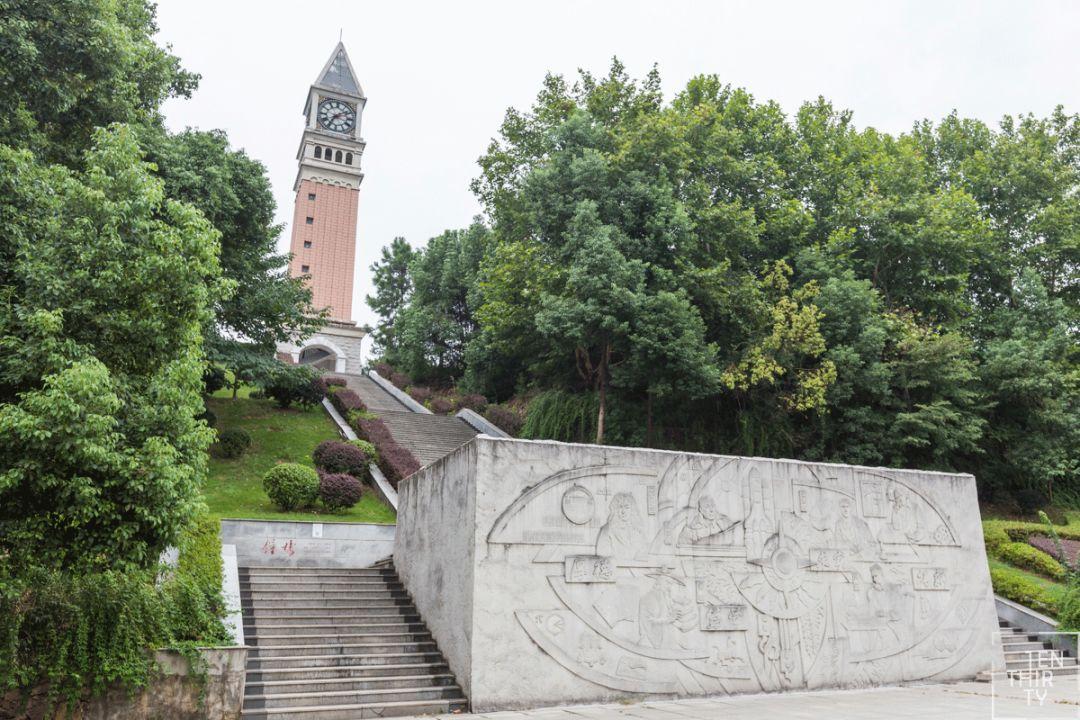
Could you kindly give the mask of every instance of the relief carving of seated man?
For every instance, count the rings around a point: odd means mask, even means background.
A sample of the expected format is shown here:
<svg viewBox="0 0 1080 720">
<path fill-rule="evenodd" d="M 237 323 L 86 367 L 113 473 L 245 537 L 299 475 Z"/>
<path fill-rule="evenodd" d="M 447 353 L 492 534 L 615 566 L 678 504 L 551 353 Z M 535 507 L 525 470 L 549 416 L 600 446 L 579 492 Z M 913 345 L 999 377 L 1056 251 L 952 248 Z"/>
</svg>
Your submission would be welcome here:
<svg viewBox="0 0 1080 720">
<path fill-rule="evenodd" d="M 707 543 L 710 539 L 718 541 L 718 536 L 733 525 L 732 521 L 726 516 L 720 512 L 713 497 L 708 495 L 702 495 L 693 516 L 685 526 L 679 536 L 679 544 L 682 545 Z"/>
</svg>

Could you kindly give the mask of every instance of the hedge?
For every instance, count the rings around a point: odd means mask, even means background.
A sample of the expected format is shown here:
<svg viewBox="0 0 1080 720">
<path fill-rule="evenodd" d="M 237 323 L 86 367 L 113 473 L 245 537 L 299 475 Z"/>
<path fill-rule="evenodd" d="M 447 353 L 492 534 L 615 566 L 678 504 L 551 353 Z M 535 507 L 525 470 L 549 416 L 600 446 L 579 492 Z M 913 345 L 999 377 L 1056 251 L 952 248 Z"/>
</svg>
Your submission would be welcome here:
<svg viewBox="0 0 1080 720">
<path fill-rule="evenodd" d="M 367 408 L 357 393 L 349 389 L 341 389 L 328 395 L 330 401 L 334 406 L 344 417 L 348 418 L 352 412 L 367 412 Z"/>
<path fill-rule="evenodd" d="M 357 418 L 353 425 L 355 431 L 364 439 L 372 443 L 378 451 L 378 465 L 395 489 L 402 480 L 420 469 L 420 464 L 410 452 L 399 444 L 394 439 L 385 424 L 379 419 Z"/>
<path fill-rule="evenodd" d="M 1058 581 L 1063 580 L 1066 574 L 1066 570 L 1058 561 L 1048 554 L 1024 542 L 1009 542 L 998 546 L 995 552 L 995 556 L 1011 565 L 1025 569 Z"/>
<path fill-rule="evenodd" d="M 1057 616 L 1059 612 L 1059 603 L 1063 592 L 1048 589 L 1028 578 L 1018 571 L 1004 568 L 992 568 L 990 572 L 994 592 L 1003 597 L 1035 610 L 1053 616 Z"/>
</svg>

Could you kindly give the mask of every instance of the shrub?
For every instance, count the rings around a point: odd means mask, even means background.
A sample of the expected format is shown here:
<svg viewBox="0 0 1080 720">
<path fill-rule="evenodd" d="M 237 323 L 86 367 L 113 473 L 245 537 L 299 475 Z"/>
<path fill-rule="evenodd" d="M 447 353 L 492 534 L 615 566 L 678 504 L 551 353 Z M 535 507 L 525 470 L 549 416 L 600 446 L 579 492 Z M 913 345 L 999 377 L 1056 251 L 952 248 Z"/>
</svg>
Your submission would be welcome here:
<svg viewBox="0 0 1080 720">
<path fill-rule="evenodd" d="M 255 388 L 249 392 L 248 398 L 259 400 L 266 399 L 266 393 L 263 389 L 259 388 Z"/>
<path fill-rule="evenodd" d="M 314 469 L 294 463 L 282 463 L 270 469 L 263 477 L 264 489 L 271 500 L 282 510 L 286 511 L 304 507 L 313 503 L 317 496 L 319 488 L 319 477 Z"/>
<path fill-rule="evenodd" d="M 317 468 L 332 474 L 343 473 L 359 477 L 365 477 L 370 459 L 360 448 L 348 443 L 336 440 L 328 440 L 319 444 L 313 452 L 313 460 Z"/>
<path fill-rule="evenodd" d="M 988 555 L 997 556 L 997 549 L 1001 546 L 1010 542 L 1011 540 L 1005 529 L 1000 521 L 985 521 L 983 525 L 984 542 Z"/>
<path fill-rule="evenodd" d="M 428 401 L 427 406 L 433 413 L 440 415 L 447 415 L 454 411 L 455 404 L 449 399 L 442 396 L 435 396 Z"/>
<path fill-rule="evenodd" d="M 524 423 L 520 415 L 513 410 L 503 405 L 489 405 L 483 416 L 489 421 L 509 435 L 516 437 L 521 431 Z"/>
<path fill-rule="evenodd" d="M 359 395 L 352 390 L 348 389 L 341 389 L 332 393 L 329 397 L 330 401 L 339 412 L 347 418 L 352 411 L 365 411 L 366 407 Z"/>
<path fill-rule="evenodd" d="M 391 484 L 396 488 L 399 482 L 420 469 L 419 463 L 411 453 L 396 442 L 383 422 L 377 419 L 361 419 L 357 424 L 355 430 L 378 449 L 379 466 Z"/>
<path fill-rule="evenodd" d="M 430 400 L 433 396 L 433 391 L 429 388 L 421 386 L 412 386 L 405 389 L 409 396 L 419 403 L 424 404 Z"/>
<path fill-rule="evenodd" d="M 373 368 L 381 377 L 389 379 L 390 375 L 395 372 L 392 366 L 385 362 L 378 362 L 373 365 Z"/>
<path fill-rule="evenodd" d="M 319 490 L 319 496 L 326 508 L 335 511 L 349 508 L 355 505 L 361 499 L 363 492 L 362 482 L 352 475 L 343 473 L 328 473 L 320 475 Z"/>
<path fill-rule="evenodd" d="M 412 384 L 411 378 L 403 373 L 392 370 L 390 374 L 384 377 L 394 385 L 400 389 L 404 390 Z"/>
<path fill-rule="evenodd" d="M 329 394 L 332 392 L 332 388 L 346 387 L 346 380 L 343 378 L 335 376 L 324 376 L 317 377 L 315 381 L 320 390 L 325 394 Z"/>
<path fill-rule="evenodd" d="M 1054 592 L 1038 584 L 1025 576 L 1018 571 L 1005 568 L 992 568 L 990 572 L 994 592 L 1008 599 L 1049 615 L 1056 616 L 1059 611 L 1060 592 Z"/>
<path fill-rule="evenodd" d="M 347 440 L 347 443 L 360 449 L 369 458 L 371 462 L 379 463 L 379 456 L 376 448 L 372 443 L 362 439 Z"/>
<path fill-rule="evenodd" d="M 228 428 L 220 433 L 217 442 L 214 447 L 215 453 L 218 457 L 229 459 L 234 459 L 243 455 L 252 443 L 252 439 L 249 433 L 245 430 L 241 428 Z"/>
<path fill-rule="evenodd" d="M 203 373 L 204 394 L 209 395 L 225 387 L 227 380 L 226 372 L 220 367 L 216 365 L 208 365 Z"/>
<path fill-rule="evenodd" d="M 324 394 L 315 381 L 316 377 L 314 371 L 305 366 L 292 366 L 283 364 L 274 371 L 264 388 L 267 395 L 275 400 L 280 408 L 288 408 L 294 403 L 303 406 L 310 406 L 320 402 Z"/>
<path fill-rule="evenodd" d="M 469 409 L 482 414 L 488 406 L 488 401 L 483 395 L 477 394 L 468 394 L 462 396 L 457 399 L 456 406 L 457 410 L 465 409 Z"/>
<path fill-rule="evenodd" d="M 1080 631 L 1080 587 L 1075 583 L 1070 583 L 1062 594 L 1058 601 L 1058 609 L 1059 631 L 1074 632 Z"/>
<path fill-rule="evenodd" d="M 1048 554 L 1024 542 L 1008 542 L 997 547 L 996 556 L 1005 562 L 1017 567 L 1023 568 L 1056 580 L 1062 580 L 1065 576 L 1065 569 L 1058 561 Z"/>
<path fill-rule="evenodd" d="M 222 621 L 226 609 L 221 593 L 222 569 L 218 521 L 202 516 L 182 531 L 177 543 L 179 550 L 178 567 L 160 579 L 153 570 L 87 571 L 84 567 L 72 572 L 32 568 L 16 575 L 6 563 L 0 563 L 0 612 L 6 620 L 0 631 L 0 667 L 5 690 L 12 687 L 27 690 L 47 682 L 50 700 L 72 703 L 83 697 L 85 689 L 97 695 L 116 682 L 134 690 L 145 685 L 158 670 L 147 648 L 225 644 L 229 638 Z"/>
</svg>

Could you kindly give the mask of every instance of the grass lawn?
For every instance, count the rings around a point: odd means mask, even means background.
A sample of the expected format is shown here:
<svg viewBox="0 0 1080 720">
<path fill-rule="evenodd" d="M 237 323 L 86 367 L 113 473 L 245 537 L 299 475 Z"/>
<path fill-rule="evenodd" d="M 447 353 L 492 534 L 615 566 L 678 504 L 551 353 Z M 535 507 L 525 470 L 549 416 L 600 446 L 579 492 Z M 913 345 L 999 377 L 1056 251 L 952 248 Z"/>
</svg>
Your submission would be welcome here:
<svg viewBox="0 0 1080 720">
<path fill-rule="evenodd" d="M 246 388 L 241 388 L 240 399 L 232 400 L 230 391 L 219 391 L 206 404 L 217 415 L 217 430 L 238 427 L 247 430 L 252 438 L 252 447 L 239 459 L 210 458 L 209 477 L 203 494 L 213 517 L 250 518 L 254 519 L 390 523 L 395 522 L 395 513 L 368 486 L 362 500 L 351 509 L 337 513 L 321 512 L 279 512 L 268 499 L 262 487 L 262 475 L 277 462 L 296 462 L 311 466 L 311 452 L 320 441 L 339 438 L 336 427 L 323 408 L 318 406 L 305 410 L 294 409 L 279 410 L 272 401 L 247 398 Z"/>
</svg>

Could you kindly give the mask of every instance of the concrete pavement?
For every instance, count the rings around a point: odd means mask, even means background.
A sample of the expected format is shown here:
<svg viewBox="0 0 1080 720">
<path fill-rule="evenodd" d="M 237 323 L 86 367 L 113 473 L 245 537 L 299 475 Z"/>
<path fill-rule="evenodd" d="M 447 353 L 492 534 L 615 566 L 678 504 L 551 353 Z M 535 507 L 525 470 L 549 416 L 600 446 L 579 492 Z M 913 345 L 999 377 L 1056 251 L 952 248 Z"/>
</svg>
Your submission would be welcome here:
<svg viewBox="0 0 1080 720">
<path fill-rule="evenodd" d="M 687 720 L 704 719 L 729 720 L 772 720 L 781 718 L 799 720 L 892 720 L 920 718 L 944 718 L 951 720 L 1060 720 L 1080 718 L 1080 691 L 1077 676 L 1058 677 L 1050 687 L 1034 688 L 1045 692 L 1041 707 L 1033 693 L 1029 703 L 1024 687 L 1010 686 L 1008 680 L 999 679 L 992 684 L 976 682 L 851 690 L 740 696 L 622 704 L 553 707 L 534 710 L 485 713 L 471 716 L 477 720 Z M 462 715 L 441 715 L 442 720 L 466 717 Z"/>
</svg>

